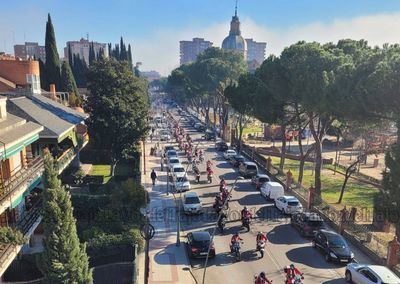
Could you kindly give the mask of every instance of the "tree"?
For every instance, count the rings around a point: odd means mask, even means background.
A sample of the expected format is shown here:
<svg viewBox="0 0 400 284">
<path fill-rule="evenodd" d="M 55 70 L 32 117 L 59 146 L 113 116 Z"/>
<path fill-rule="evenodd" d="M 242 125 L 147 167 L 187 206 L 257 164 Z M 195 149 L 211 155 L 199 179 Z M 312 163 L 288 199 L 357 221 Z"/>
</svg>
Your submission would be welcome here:
<svg viewBox="0 0 400 284">
<path fill-rule="evenodd" d="M 123 39 L 121 35 L 120 42 L 120 60 L 128 60 L 128 57 L 126 47 L 124 41 L 123 43 Z"/>
<path fill-rule="evenodd" d="M 48 19 L 46 25 L 46 33 L 45 44 L 46 60 L 45 64 L 46 74 L 46 85 L 42 87 L 48 90 L 50 84 L 55 84 L 57 90 L 61 89 L 60 70 L 60 66 L 59 55 L 57 49 L 54 28 L 51 19 L 50 14 L 48 14 Z"/>
<path fill-rule="evenodd" d="M 96 61 L 90 69 L 88 75 L 88 88 L 91 94 L 88 98 L 85 107 L 90 116 L 88 120 L 88 129 L 94 143 L 98 148 L 110 150 L 112 169 L 111 175 L 114 175 L 115 165 L 122 159 L 131 157 L 136 151 L 137 143 L 145 136 L 148 129 L 147 117 L 148 119 L 149 106 L 147 90 L 147 84 L 144 79 L 138 78 L 134 76 L 127 61 L 119 62 L 114 59 L 108 59 L 100 61 Z"/>
<path fill-rule="evenodd" d="M 56 162 L 53 158 L 48 149 L 45 149 L 44 154 L 44 164 L 43 183 L 45 188 L 57 188 L 61 187 L 61 183 L 59 179 L 58 178 L 58 173 L 55 167 Z"/>
<path fill-rule="evenodd" d="M 44 250 L 40 260 L 40 268 L 47 283 L 93 283 L 92 271 L 89 267 L 89 260 L 86 251 L 86 244 L 79 244 L 76 228 L 76 221 L 73 215 L 73 211 L 70 196 L 61 185 L 60 181 L 57 178 L 53 160 L 50 154 L 45 154 L 45 172 L 44 174 L 45 188 L 43 195 L 44 202 L 43 205 Z"/>
<path fill-rule="evenodd" d="M 89 66 L 93 64 L 93 63 L 96 59 L 96 55 L 94 47 L 93 40 L 89 45 Z"/>
<path fill-rule="evenodd" d="M 75 80 L 72 71 L 68 62 L 64 61 L 62 65 L 61 72 L 62 91 L 68 92 L 70 96 L 73 94 L 78 98 L 79 98 L 79 94 Z M 74 105 L 79 107 L 79 102 L 78 105 Z"/>
<path fill-rule="evenodd" d="M 77 87 L 82 88 L 86 88 L 87 86 L 87 80 L 86 75 L 87 77 L 88 68 L 86 63 L 85 60 L 80 58 L 79 54 L 73 54 L 73 60 L 74 64 L 72 70 L 74 77 L 76 81 Z"/>
<path fill-rule="evenodd" d="M 41 88 L 45 89 L 47 85 L 48 85 L 46 75 L 46 71 L 45 64 L 39 57 L 39 66 L 40 76 L 40 80 Z"/>
</svg>

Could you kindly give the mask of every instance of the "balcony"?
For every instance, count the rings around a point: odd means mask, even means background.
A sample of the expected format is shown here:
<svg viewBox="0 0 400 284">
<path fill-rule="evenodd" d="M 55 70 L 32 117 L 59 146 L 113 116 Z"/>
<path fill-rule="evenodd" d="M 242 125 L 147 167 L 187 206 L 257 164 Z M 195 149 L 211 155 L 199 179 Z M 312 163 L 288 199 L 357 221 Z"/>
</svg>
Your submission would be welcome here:
<svg viewBox="0 0 400 284">
<path fill-rule="evenodd" d="M 12 203 L 17 201 L 21 196 L 29 187 L 31 184 L 41 177 L 44 169 L 44 163 L 43 158 L 39 156 L 30 161 L 27 165 L 7 179 L 3 181 L 0 185 L 0 213 L 4 212 Z"/>
<path fill-rule="evenodd" d="M 72 147 L 63 152 L 61 156 L 57 158 L 57 169 L 59 174 L 66 168 L 67 168 L 74 158 L 76 157 L 77 153 L 77 149 L 76 149 Z"/>
<path fill-rule="evenodd" d="M 40 223 L 42 219 L 41 213 L 42 209 L 42 200 L 40 196 L 33 205 L 31 205 L 30 209 L 24 212 L 24 213 L 16 224 L 11 225 L 22 232 L 28 239 Z M 2 275 L 15 258 L 20 251 L 23 245 L 0 244 L 0 276 Z"/>
</svg>

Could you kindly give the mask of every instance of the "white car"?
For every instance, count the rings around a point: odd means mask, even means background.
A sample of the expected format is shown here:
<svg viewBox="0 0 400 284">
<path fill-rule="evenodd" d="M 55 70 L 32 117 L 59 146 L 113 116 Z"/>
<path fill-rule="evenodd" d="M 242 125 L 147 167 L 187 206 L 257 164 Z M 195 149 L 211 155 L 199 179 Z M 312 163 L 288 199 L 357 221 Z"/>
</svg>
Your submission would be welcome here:
<svg viewBox="0 0 400 284">
<path fill-rule="evenodd" d="M 226 150 L 223 155 L 225 159 L 230 159 L 228 158 L 233 157 L 237 155 L 236 151 L 231 149 L 227 150 Z"/>
<path fill-rule="evenodd" d="M 280 196 L 282 197 L 278 197 L 275 201 L 275 205 L 277 208 L 279 210 L 286 214 L 292 214 L 298 212 L 302 212 L 303 209 L 301 204 L 299 200 L 293 196 Z"/>
<path fill-rule="evenodd" d="M 174 150 L 168 150 L 165 154 L 165 159 L 168 161 L 170 158 L 175 157 L 177 158 L 178 156 L 177 152 Z"/>
<path fill-rule="evenodd" d="M 201 214 L 203 211 L 202 204 L 196 192 L 188 192 L 184 194 L 182 198 L 182 203 L 183 209 L 185 214 Z"/>
<path fill-rule="evenodd" d="M 159 132 L 160 140 L 163 141 L 169 141 L 171 138 L 170 132 L 166 129 L 161 129 Z"/>
<path fill-rule="evenodd" d="M 179 158 L 175 157 L 170 157 L 168 160 L 168 169 L 170 172 L 173 168 L 173 166 L 177 165 L 181 165 L 180 160 L 179 162 Z"/>
<path fill-rule="evenodd" d="M 346 266 L 345 278 L 347 282 L 357 284 L 396 284 L 400 283 L 400 278 L 395 275 L 391 270 L 384 266 L 374 265 L 367 265 L 355 263 L 351 263 Z"/>
<path fill-rule="evenodd" d="M 191 188 L 191 186 L 186 174 L 187 173 L 177 173 L 174 178 L 173 183 L 173 187 L 176 192 L 178 192 L 189 191 Z"/>
<path fill-rule="evenodd" d="M 184 167 L 180 164 L 177 164 L 173 165 L 170 171 L 171 171 L 172 179 L 176 178 L 179 173 L 181 173 L 181 174 L 186 172 Z"/>
</svg>

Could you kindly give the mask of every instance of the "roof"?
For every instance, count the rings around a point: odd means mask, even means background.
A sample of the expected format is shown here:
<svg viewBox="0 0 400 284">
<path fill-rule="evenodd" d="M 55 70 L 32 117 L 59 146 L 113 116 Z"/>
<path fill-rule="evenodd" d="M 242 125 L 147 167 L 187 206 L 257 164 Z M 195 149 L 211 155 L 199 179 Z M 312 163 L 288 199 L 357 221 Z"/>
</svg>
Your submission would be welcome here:
<svg viewBox="0 0 400 284">
<path fill-rule="evenodd" d="M 257 166 L 257 164 L 253 162 L 247 161 L 243 162 L 243 164 L 249 165 L 253 165 Z"/>
<path fill-rule="evenodd" d="M 289 196 L 285 195 L 281 197 L 285 198 L 287 200 L 294 200 L 298 201 L 298 199 L 294 196 Z"/>
<path fill-rule="evenodd" d="M 81 113 L 45 97 L 41 95 L 32 95 L 32 96 L 9 98 L 8 111 L 27 120 L 32 121 L 44 126 L 44 130 L 39 133 L 40 138 L 58 138 L 73 128 L 77 124 L 83 122 L 87 115 Z"/>
<path fill-rule="evenodd" d="M 269 176 L 265 174 L 258 174 L 258 177 L 261 178 L 269 178 Z"/>
<path fill-rule="evenodd" d="M 327 236 L 341 236 L 341 235 L 331 230 L 321 229 L 320 228 L 320 232 L 321 232 Z"/>
<path fill-rule="evenodd" d="M 388 283 L 399 283 L 399 278 L 390 270 L 386 267 L 385 266 L 373 265 L 365 265 L 368 267 L 374 272 L 381 278 L 383 282 Z"/>
<path fill-rule="evenodd" d="M 14 142 L 20 141 L 21 140 L 28 139 L 33 135 L 37 134 L 44 128 L 40 125 L 32 122 L 28 122 L 24 124 L 13 128 L 9 130 L 0 134 L 0 141 L 6 145 L 7 146 L 8 146 L 15 143 Z"/>
<path fill-rule="evenodd" d="M 187 197 L 198 197 L 197 193 L 192 191 L 190 191 L 184 194 L 186 198 Z"/>
</svg>

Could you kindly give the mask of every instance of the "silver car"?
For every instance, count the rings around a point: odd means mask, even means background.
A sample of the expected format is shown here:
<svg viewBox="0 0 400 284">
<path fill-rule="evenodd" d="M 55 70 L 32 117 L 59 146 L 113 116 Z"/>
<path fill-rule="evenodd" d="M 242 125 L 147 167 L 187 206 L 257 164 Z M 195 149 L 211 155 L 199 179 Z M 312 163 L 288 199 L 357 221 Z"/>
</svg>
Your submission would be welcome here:
<svg viewBox="0 0 400 284">
<path fill-rule="evenodd" d="M 395 275 L 391 270 L 384 266 L 374 265 L 368 265 L 355 263 L 351 263 L 346 266 L 345 278 L 347 282 L 357 284 L 400 284 L 400 278 Z"/>
</svg>

